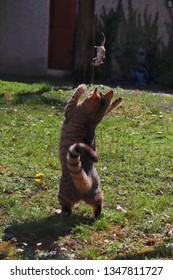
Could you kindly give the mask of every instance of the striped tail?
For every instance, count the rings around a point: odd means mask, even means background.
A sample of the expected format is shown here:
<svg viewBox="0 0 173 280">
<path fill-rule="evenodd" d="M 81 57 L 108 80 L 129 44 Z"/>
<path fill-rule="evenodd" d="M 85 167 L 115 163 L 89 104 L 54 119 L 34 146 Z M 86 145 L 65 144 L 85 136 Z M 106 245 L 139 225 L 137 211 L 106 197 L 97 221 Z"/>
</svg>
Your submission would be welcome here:
<svg viewBox="0 0 173 280">
<path fill-rule="evenodd" d="M 98 158 L 97 160 L 96 152 L 89 146 L 83 143 L 77 143 L 70 146 L 69 151 L 67 155 L 67 166 L 69 170 L 74 183 L 76 187 L 79 191 L 82 194 L 87 193 L 90 189 L 92 184 L 92 180 L 91 179 L 86 173 L 83 168 L 81 163 L 80 156 L 82 153 L 86 155 L 92 162 L 97 162 Z"/>
</svg>

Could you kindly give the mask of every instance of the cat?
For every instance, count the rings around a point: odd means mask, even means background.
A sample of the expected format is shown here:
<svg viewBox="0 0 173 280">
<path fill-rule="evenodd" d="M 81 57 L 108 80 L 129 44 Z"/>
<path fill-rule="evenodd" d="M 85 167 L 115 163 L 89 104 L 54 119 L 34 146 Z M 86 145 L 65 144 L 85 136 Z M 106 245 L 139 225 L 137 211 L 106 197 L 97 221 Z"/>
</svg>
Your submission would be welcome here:
<svg viewBox="0 0 173 280">
<path fill-rule="evenodd" d="M 59 150 L 60 162 L 61 160 L 62 175 L 60 181 L 60 186 L 58 198 L 61 208 L 61 213 L 67 215 L 72 213 L 72 209 L 74 205 L 81 200 L 92 206 L 94 217 L 97 218 L 101 213 L 103 201 L 103 194 L 100 185 L 100 179 L 93 163 L 97 161 L 95 138 L 95 131 L 96 127 L 101 121 L 106 114 L 116 107 L 122 102 L 123 98 L 119 98 L 111 103 L 111 100 L 113 96 L 113 91 L 109 90 L 106 94 L 103 94 L 96 89 L 81 102 L 78 101 L 87 89 L 85 85 L 79 85 L 72 96 L 65 109 L 65 118 L 61 130 L 60 137 Z"/>
<path fill-rule="evenodd" d="M 105 35 L 102 31 L 103 39 L 103 41 L 101 45 L 99 46 L 95 46 L 96 50 L 97 48 L 97 53 L 95 58 L 93 58 L 92 65 L 96 66 L 100 66 L 99 65 L 103 64 L 103 60 L 105 59 L 105 52 L 106 54 L 105 44 L 106 40 Z"/>
</svg>

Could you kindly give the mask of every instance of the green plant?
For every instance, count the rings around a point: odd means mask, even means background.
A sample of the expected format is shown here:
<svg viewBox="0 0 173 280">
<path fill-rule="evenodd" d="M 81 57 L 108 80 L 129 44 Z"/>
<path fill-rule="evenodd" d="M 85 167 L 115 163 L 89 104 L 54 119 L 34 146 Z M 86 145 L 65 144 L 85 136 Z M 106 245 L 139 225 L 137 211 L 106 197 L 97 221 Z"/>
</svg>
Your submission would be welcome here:
<svg viewBox="0 0 173 280">
<path fill-rule="evenodd" d="M 97 41 L 101 42 L 100 35 L 103 30 L 106 36 L 106 49 L 107 49 L 104 67 L 96 70 L 96 78 L 110 78 L 114 72 L 118 72 L 114 79 L 121 80 L 125 78 L 127 80 L 132 79 L 132 72 L 137 68 L 137 61 L 136 56 L 138 49 L 143 48 L 145 49 L 147 54 L 145 67 L 148 69 L 150 80 L 155 80 L 160 83 L 167 85 L 172 85 L 172 67 L 171 63 L 173 54 L 172 41 L 172 15 L 170 11 L 170 22 L 166 24 L 169 38 L 168 46 L 164 45 L 158 32 L 159 13 L 157 12 L 153 16 L 149 11 L 149 6 L 146 6 L 143 15 L 139 14 L 137 10 L 135 9 L 131 0 L 129 0 L 126 14 L 121 0 L 120 0 L 115 8 L 110 10 L 108 13 L 104 7 L 103 7 L 101 16 L 97 20 Z M 113 72 L 113 68 L 119 66 Z"/>
</svg>

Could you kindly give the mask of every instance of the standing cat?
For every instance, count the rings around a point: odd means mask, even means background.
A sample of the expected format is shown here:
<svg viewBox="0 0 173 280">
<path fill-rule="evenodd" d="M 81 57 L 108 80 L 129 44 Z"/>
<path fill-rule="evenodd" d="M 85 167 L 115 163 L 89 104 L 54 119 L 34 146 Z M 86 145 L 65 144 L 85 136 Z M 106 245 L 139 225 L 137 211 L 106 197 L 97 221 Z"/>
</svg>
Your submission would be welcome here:
<svg viewBox="0 0 173 280">
<path fill-rule="evenodd" d="M 62 170 L 62 174 L 60 182 L 60 188 L 58 196 L 62 214 L 71 214 L 74 204 L 82 200 L 93 207 L 94 215 L 96 219 L 101 212 L 103 200 L 103 195 L 100 186 L 100 179 L 96 170 L 94 167 L 94 163 L 97 159 L 95 143 L 95 131 L 96 127 L 107 113 L 117 106 L 122 102 L 122 98 L 118 98 L 112 104 L 111 101 L 113 94 L 112 89 L 105 94 L 103 94 L 96 89 L 80 103 L 78 103 L 79 99 L 86 90 L 86 85 L 80 85 L 75 91 L 65 109 L 65 119 L 62 125 L 59 148 L 59 152 Z"/>
</svg>

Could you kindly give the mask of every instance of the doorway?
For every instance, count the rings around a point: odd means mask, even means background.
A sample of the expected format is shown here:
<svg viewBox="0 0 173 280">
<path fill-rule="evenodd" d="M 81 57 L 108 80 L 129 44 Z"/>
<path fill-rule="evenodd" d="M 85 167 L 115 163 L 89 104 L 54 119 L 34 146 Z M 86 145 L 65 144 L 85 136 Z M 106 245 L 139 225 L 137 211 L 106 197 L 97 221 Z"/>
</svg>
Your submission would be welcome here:
<svg viewBox="0 0 173 280">
<path fill-rule="evenodd" d="M 48 69 L 68 71 L 70 66 L 71 59 L 71 55 L 73 40 L 74 30 L 75 26 L 76 6 L 76 0 L 50 0 L 50 8 L 49 31 L 49 35 L 48 58 Z"/>
</svg>

